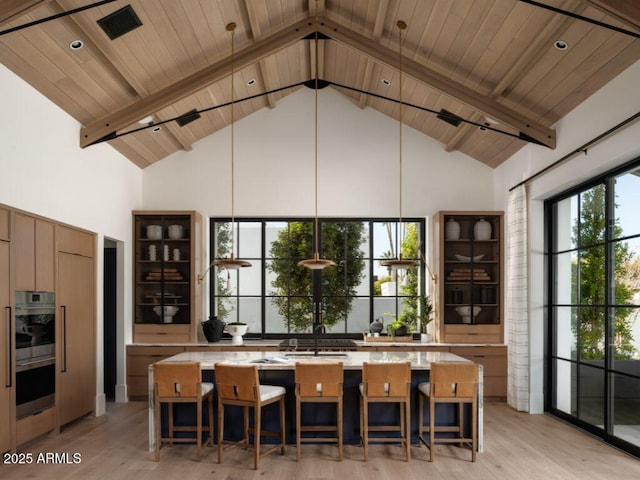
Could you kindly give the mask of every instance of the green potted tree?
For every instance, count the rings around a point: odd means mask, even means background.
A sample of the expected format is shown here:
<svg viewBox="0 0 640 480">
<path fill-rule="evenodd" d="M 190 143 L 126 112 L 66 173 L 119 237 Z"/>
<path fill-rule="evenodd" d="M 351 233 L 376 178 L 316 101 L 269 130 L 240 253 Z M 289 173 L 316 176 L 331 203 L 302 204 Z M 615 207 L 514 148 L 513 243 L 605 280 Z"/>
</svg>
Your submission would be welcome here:
<svg viewBox="0 0 640 480">
<path fill-rule="evenodd" d="M 418 320 L 420 321 L 421 341 L 423 343 L 430 343 L 432 340 L 432 335 L 428 331 L 428 325 L 432 322 L 433 318 L 433 313 L 434 309 L 432 299 L 428 296 L 422 295 L 418 299 L 419 303 Z"/>
</svg>

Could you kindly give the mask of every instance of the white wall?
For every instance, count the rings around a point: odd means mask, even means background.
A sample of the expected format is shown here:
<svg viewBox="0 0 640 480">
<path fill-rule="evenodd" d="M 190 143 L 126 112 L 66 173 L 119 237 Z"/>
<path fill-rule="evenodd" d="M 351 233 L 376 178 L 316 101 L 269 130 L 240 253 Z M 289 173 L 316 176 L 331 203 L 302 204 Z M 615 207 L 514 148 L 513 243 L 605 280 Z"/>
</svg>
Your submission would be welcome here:
<svg viewBox="0 0 640 480">
<path fill-rule="evenodd" d="M 532 412 L 542 412 L 543 406 L 544 320 L 544 221 L 543 203 L 545 199 L 610 169 L 640 156 L 640 122 L 636 122 L 588 150 L 587 156 L 582 153 L 528 184 L 529 198 L 530 288 L 530 407 Z M 556 124 L 558 144 L 555 150 L 533 145 L 524 148 L 495 170 L 495 209 L 506 209 L 508 190 L 519 182 L 576 149 L 617 124 L 640 111 L 640 96 L 637 92 L 640 81 L 640 62 L 637 62 Z"/>
<path fill-rule="evenodd" d="M 329 88 L 319 91 L 318 176 L 319 216 L 399 216 L 399 161 L 398 122 L 371 109 L 361 109 L 335 90 Z M 264 109 L 235 123 L 235 216 L 314 216 L 314 91 L 303 89 L 279 101 L 276 109 Z M 493 170 L 459 152 L 445 153 L 441 144 L 406 126 L 403 133 L 403 216 L 429 216 L 441 209 L 490 209 L 493 203 Z M 192 152 L 179 152 L 145 169 L 143 181 L 143 204 L 146 209 L 164 208 L 198 210 L 205 216 L 227 216 L 231 214 L 230 173 L 230 127 L 197 143 Z"/>
<path fill-rule="evenodd" d="M 106 144 L 98 145 L 82 150 L 78 147 L 80 124 L 0 64 L 0 89 L 2 101 L 2 113 L 0 120 L 0 203 L 98 233 L 96 279 L 97 283 L 98 383 L 98 394 L 102 394 L 103 258 L 103 241 L 105 236 L 124 242 L 126 258 L 131 258 L 131 210 L 141 207 L 142 171 Z M 131 263 L 126 261 L 124 276 L 126 280 L 123 290 L 128 297 L 124 299 L 125 305 L 131 305 Z M 131 308 L 125 310 L 124 326 L 127 342 L 131 341 Z M 117 380 L 124 383 L 123 377 Z M 123 357 L 119 363 L 124 364 Z"/>
</svg>

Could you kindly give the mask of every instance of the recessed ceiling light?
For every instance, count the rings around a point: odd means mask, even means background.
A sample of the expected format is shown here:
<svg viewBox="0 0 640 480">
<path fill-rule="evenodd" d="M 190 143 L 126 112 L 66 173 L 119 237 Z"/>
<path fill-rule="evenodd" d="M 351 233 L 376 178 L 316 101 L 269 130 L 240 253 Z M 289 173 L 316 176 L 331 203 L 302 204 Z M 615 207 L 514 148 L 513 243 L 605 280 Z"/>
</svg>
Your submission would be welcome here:
<svg viewBox="0 0 640 480">
<path fill-rule="evenodd" d="M 562 40 L 556 40 L 554 43 L 554 47 L 559 50 L 566 50 L 568 47 L 568 43 Z"/>
<path fill-rule="evenodd" d="M 254 85 L 256 82 L 256 80 L 252 78 L 253 79 L 248 80 L 247 83 L 248 86 Z"/>
<path fill-rule="evenodd" d="M 385 78 L 384 78 L 380 81 L 386 86 L 390 86 L 391 84 L 390 80 L 389 80 Z"/>
<path fill-rule="evenodd" d="M 78 50 L 82 48 L 83 48 L 84 44 L 81 40 L 75 40 L 71 42 L 69 46 L 71 50 Z"/>
<path fill-rule="evenodd" d="M 157 133 L 161 131 L 162 127 L 158 126 L 157 126 L 152 129 L 153 133 Z"/>
<path fill-rule="evenodd" d="M 148 124 L 154 121 L 154 115 L 152 114 L 149 115 L 143 118 L 138 121 L 139 124 Z"/>
</svg>

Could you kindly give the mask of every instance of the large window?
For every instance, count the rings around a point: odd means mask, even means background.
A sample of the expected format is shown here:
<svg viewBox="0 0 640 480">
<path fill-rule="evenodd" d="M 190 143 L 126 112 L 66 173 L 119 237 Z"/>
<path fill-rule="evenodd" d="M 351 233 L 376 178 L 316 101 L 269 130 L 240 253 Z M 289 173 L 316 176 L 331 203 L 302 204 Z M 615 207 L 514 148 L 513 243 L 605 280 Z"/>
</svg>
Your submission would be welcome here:
<svg viewBox="0 0 640 480">
<path fill-rule="evenodd" d="M 589 184 L 547 202 L 548 224 L 550 233 L 549 254 L 550 289 L 549 293 L 550 343 L 550 407 L 553 412 L 578 424 L 639 456 L 640 454 L 640 297 L 640 168 L 636 165 L 598 178 Z"/>
<path fill-rule="evenodd" d="M 253 267 L 238 270 L 212 269 L 211 311 L 225 322 L 241 321 L 249 324 L 250 334 L 264 336 L 311 335 L 313 304 L 318 301 L 326 333 L 342 336 L 357 336 L 368 330 L 373 319 L 383 318 L 386 325 L 398 317 L 418 332 L 417 313 L 419 296 L 424 294 L 423 266 L 408 270 L 391 270 L 381 266 L 382 260 L 395 257 L 400 251 L 404 258 L 419 260 L 425 251 L 425 219 L 407 219 L 400 224 L 398 220 L 380 219 L 319 219 L 319 256 L 336 261 L 336 267 L 313 271 L 297 266 L 298 261 L 314 256 L 314 219 L 235 219 L 233 236 L 229 218 L 213 218 L 210 225 L 211 249 L 215 258 L 227 258 L 230 252 L 232 236 L 235 243 L 233 250 L 237 258 L 251 262 Z"/>
</svg>

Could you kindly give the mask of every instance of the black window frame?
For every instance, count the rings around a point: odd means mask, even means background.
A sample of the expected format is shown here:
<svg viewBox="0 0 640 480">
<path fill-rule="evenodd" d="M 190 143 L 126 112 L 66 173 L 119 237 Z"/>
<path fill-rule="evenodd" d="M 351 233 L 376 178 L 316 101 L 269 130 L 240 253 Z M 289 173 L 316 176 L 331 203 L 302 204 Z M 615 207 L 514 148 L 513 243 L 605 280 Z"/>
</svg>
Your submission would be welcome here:
<svg viewBox="0 0 640 480">
<path fill-rule="evenodd" d="M 260 311 L 261 319 L 261 333 L 248 332 L 244 338 L 265 339 L 279 339 L 312 337 L 310 333 L 272 332 L 265 331 L 266 323 L 266 282 L 265 253 L 266 241 L 265 228 L 267 224 L 281 222 L 315 222 L 315 217 L 234 217 L 234 223 L 256 222 L 260 224 L 261 232 L 261 258 L 247 257 L 241 257 L 238 252 L 234 251 L 237 258 L 250 261 L 260 261 L 262 266 L 261 277 Z M 373 224 L 389 222 L 399 224 L 399 217 L 318 217 L 319 232 L 322 233 L 322 224 L 329 222 L 367 222 L 369 226 L 369 233 L 371 237 Z M 364 257 L 369 261 L 368 271 L 369 285 L 369 313 L 368 323 L 374 322 L 375 314 L 373 306 L 375 297 L 374 292 L 374 285 L 375 279 L 373 274 L 376 262 L 382 259 L 373 256 L 374 243 L 369 239 L 369 248 L 368 257 Z M 414 223 L 418 224 L 419 234 L 419 250 L 421 258 L 425 258 L 425 252 L 428 245 L 426 234 L 426 217 L 402 217 L 402 224 Z M 215 223 L 231 223 L 231 216 L 209 217 L 209 257 L 208 264 L 214 261 L 214 255 L 216 251 Z M 362 332 L 345 332 L 343 333 L 330 333 L 324 334 L 329 338 L 343 338 L 362 339 Z M 420 261 L 418 266 L 419 272 L 419 292 L 426 292 L 425 269 L 424 262 Z M 210 310 L 213 314 L 216 298 L 215 289 L 211 286 L 208 297 Z M 215 280 L 216 268 L 209 270 L 209 285 L 212 286 Z M 396 293 L 396 313 L 399 312 L 401 296 Z M 243 296 L 235 294 L 236 299 Z M 394 240 L 397 244 L 399 235 Z M 413 334 L 419 335 L 418 331 Z"/>
</svg>

